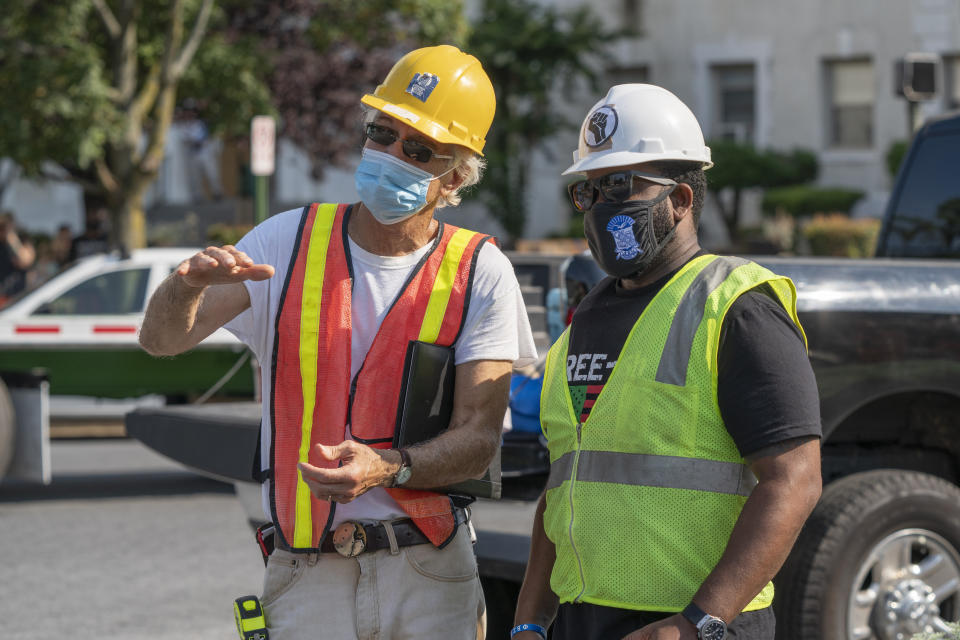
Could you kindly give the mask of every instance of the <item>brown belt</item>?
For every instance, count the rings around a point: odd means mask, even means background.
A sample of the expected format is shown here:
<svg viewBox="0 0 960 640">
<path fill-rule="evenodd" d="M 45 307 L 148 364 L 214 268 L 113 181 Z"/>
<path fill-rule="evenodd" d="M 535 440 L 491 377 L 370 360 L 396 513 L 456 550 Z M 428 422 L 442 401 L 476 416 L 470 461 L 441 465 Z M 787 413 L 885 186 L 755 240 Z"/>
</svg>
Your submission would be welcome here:
<svg viewBox="0 0 960 640">
<path fill-rule="evenodd" d="M 365 524 L 353 521 L 343 522 L 330 532 L 322 542 L 319 549 L 320 553 L 337 553 L 346 557 L 354 557 L 361 554 L 391 548 L 390 536 L 386 528 L 391 526 L 397 548 L 429 543 L 429 539 L 417 527 L 411 519 L 405 518 L 386 523 L 377 523 Z M 279 541 L 273 524 L 269 523 L 257 529 L 257 538 L 265 564 L 274 547 L 285 548 Z M 466 523 L 470 516 L 468 508 L 456 507 L 454 511 L 457 525 Z"/>
</svg>

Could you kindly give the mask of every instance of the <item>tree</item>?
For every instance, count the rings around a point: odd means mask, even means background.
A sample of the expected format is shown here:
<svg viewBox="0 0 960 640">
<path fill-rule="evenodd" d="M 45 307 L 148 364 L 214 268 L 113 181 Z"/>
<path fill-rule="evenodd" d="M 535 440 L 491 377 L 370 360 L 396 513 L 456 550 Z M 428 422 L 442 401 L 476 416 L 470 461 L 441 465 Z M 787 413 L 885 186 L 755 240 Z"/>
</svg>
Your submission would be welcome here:
<svg viewBox="0 0 960 640">
<path fill-rule="evenodd" d="M 789 153 L 770 150 L 758 150 L 751 145 L 725 140 L 716 140 L 709 143 L 714 166 L 706 172 L 709 187 L 731 241 L 736 242 L 739 238 L 739 230 L 742 193 L 744 189 L 776 187 L 810 182 L 816 178 L 818 170 L 816 155 L 806 150 L 794 150 Z M 724 190 L 729 190 L 729 202 L 724 199 Z"/>
<path fill-rule="evenodd" d="M 342 164 L 356 155 L 361 144 L 360 96 L 373 91 L 399 57 L 413 48 L 435 44 L 462 44 L 467 28 L 460 0 L 280 0 L 269 1 L 225 0 L 226 35 L 233 40 L 245 38 L 255 43 L 256 52 L 271 68 L 267 81 L 280 122 L 280 133 L 300 146 L 310 157 L 315 175 L 320 176 L 328 164 Z"/>
<path fill-rule="evenodd" d="M 579 126 L 565 117 L 556 98 L 561 90 L 569 97 L 575 87 L 587 83 L 595 93 L 598 89 L 597 62 L 605 60 L 603 46 L 623 34 L 606 30 L 587 7 L 564 13 L 526 0 L 484 0 L 480 15 L 468 41 L 467 50 L 480 59 L 494 86 L 497 99 L 497 110 L 484 152 L 488 162 L 487 173 L 477 193 L 512 239 L 522 237 L 526 215 L 526 190 L 533 151 L 543 140 L 559 132 Z"/>
<path fill-rule="evenodd" d="M 166 137 L 173 117 L 177 90 L 206 35 L 214 8 L 214 0 L 72 0 L 68 2 L 22 0 L 5 4 L 5 14 L 0 20 L 0 63 L 6 71 L 0 78 L 0 154 L 16 161 L 27 174 L 72 181 L 82 185 L 88 199 L 102 200 L 111 212 L 113 242 L 131 248 L 145 245 L 144 194 L 161 167 Z"/>
</svg>

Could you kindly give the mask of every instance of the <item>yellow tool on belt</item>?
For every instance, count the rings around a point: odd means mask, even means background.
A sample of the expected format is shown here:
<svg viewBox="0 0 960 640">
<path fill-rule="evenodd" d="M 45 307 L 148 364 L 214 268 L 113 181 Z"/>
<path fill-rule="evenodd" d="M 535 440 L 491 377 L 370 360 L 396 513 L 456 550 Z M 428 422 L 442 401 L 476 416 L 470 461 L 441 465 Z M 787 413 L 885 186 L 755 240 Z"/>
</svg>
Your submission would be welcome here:
<svg viewBox="0 0 960 640">
<path fill-rule="evenodd" d="M 236 598 L 234 605 L 234 611 L 237 627 L 242 640 L 269 640 L 269 635 L 266 626 L 262 608 L 258 598 L 253 595 Z"/>
</svg>

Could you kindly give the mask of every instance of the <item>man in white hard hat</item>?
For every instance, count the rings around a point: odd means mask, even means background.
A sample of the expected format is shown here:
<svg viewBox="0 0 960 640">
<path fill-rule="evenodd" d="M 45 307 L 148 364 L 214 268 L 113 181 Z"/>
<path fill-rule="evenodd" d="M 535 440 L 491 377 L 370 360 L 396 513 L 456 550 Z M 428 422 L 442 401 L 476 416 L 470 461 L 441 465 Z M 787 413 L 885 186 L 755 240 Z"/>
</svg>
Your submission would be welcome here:
<svg viewBox="0 0 960 640">
<path fill-rule="evenodd" d="M 674 94 L 650 84 L 614 86 L 584 118 L 574 164 L 564 173 L 584 176 L 569 188 L 574 207 L 584 212 L 584 232 L 593 255 L 607 275 L 578 306 L 570 327 L 550 349 L 543 383 L 541 422 L 550 453 L 551 473 L 537 510 L 528 565 L 515 616 L 514 639 L 537 640 L 552 622 L 554 640 L 617 638 L 670 640 L 773 639 L 772 581 L 820 494 L 819 442 L 821 431 L 817 390 L 797 313 L 794 283 L 744 259 L 712 255 L 699 248 L 697 232 L 711 158 L 695 116 Z"/>
<path fill-rule="evenodd" d="M 261 364 L 263 407 L 260 465 L 265 474 L 263 504 L 270 526 L 262 531 L 275 548 L 268 558 L 262 603 L 269 634 L 277 640 L 298 639 L 451 638 L 472 639 L 483 635 L 483 600 L 463 500 L 434 489 L 482 475 L 498 449 L 513 363 L 530 364 L 537 354 L 513 267 L 488 236 L 437 221 L 436 208 L 459 203 L 458 190 L 479 180 L 485 138 L 494 116 L 495 91 L 477 58 L 445 44 L 418 49 L 401 58 L 375 92 L 360 99 L 368 107 L 362 155 L 355 174 L 358 202 L 310 205 L 271 217 L 244 237 L 236 247 L 209 248 L 181 264 L 151 298 L 140 336 L 143 347 L 159 356 L 183 352 L 223 325 L 249 345 Z M 407 447 L 397 439 L 408 358 L 425 343 L 451 349 L 455 370 L 452 412 L 447 428 L 435 437 Z"/>
</svg>

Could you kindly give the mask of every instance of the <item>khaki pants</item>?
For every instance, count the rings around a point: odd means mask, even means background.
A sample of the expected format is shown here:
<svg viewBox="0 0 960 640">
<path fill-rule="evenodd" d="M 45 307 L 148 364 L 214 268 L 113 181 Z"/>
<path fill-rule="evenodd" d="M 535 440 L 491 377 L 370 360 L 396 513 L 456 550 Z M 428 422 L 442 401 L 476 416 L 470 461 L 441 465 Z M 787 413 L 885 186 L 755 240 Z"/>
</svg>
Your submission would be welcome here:
<svg viewBox="0 0 960 640">
<path fill-rule="evenodd" d="M 271 640 L 362 640 L 443 639 L 482 640 L 485 636 L 485 607 L 468 528 L 462 524 L 453 540 L 442 550 L 428 544 L 381 550 L 349 558 L 333 554 L 295 554 L 278 549 L 271 556 L 266 570 L 262 602 Z"/>
</svg>

